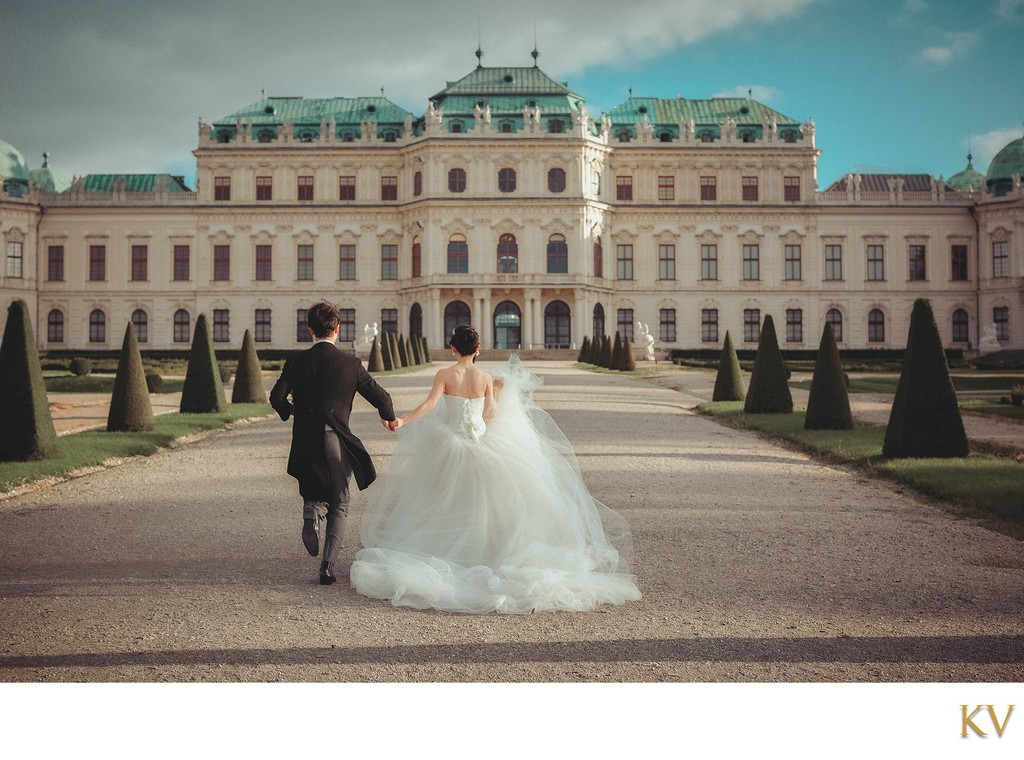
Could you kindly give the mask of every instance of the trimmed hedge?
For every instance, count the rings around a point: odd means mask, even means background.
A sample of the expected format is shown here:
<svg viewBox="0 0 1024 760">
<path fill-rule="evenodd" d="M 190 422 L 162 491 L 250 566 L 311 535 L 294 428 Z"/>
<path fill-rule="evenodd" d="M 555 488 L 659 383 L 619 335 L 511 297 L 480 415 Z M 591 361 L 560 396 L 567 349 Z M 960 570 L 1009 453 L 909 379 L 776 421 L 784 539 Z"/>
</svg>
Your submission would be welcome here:
<svg viewBox="0 0 1024 760">
<path fill-rule="evenodd" d="M 236 369 L 234 385 L 232 391 L 231 403 L 267 403 L 267 395 L 263 380 L 262 369 L 252 334 L 247 328 L 244 333 L 240 356 Z"/>
<path fill-rule="evenodd" d="M 25 461 L 52 458 L 57 452 L 57 438 L 49 408 L 47 395 L 27 305 L 22 299 L 16 299 L 10 304 L 0 351 L 0 417 L 4 431 L 0 438 L 0 461 Z"/>
<path fill-rule="evenodd" d="M 812 379 L 805 417 L 805 429 L 848 430 L 855 429 L 847 389 L 847 379 L 843 370 L 834 336 L 832 325 L 826 322 L 821 339 L 815 369 Z"/>
<path fill-rule="evenodd" d="M 107 432 L 144 432 L 154 430 L 154 419 L 144 370 L 133 323 L 129 320 L 127 324 L 122 346 L 122 352 L 114 382 L 106 427 Z"/>
<path fill-rule="evenodd" d="M 720 358 L 713 394 L 712 401 L 741 401 L 745 399 L 746 394 L 743 384 L 742 376 L 736 352 L 733 345 L 730 333 L 727 330 Z"/>
<path fill-rule="evenodd" d="M 197 317 L 185 380 L 183 387 L 179 411 L 183 413 L 212 413 L 225 411 L 227 404 L 222 380 L 205 314 L 201 312 Z"/>
<path fill-rule="evenodd" d="M 793 409 L 793 403 L 787 380 L 787 373 L 778 344 L 772 315 L 766 315 L 762 325 L 758 348 L 743 410 L 748 413 L 790 413 Z"/>
</svg>

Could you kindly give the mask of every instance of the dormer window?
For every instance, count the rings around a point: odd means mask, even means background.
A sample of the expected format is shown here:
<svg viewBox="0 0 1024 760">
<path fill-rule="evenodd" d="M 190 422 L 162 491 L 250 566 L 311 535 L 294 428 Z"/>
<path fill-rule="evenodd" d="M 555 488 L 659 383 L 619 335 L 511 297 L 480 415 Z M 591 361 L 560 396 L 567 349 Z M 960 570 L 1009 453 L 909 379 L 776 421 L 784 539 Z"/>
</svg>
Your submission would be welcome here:
<svg viewBox="0 0 1024 760">
<path fill-rule="evenodd" d="M 616 139 L 621 142 L 629 142 L 631 138 L 631 133 L 627 130 L 621 130 L 616 133 Z"/>
<path fill-rule="evenodd" d="M 309 143 L 313 142 L 314 137 L 312 133 L 308 131 L 303 131 L 300 136 L 300 141 L 304 143 Z"/>
<path fill-rule="evenodd" d="M 559 119 L 553 119 L 548 122 L 548 133 L 564 133 L 564 127 L 565 125 L 563 121 Z"/>
<path fill-rule="evenodd" d="M 229 143 L 232 136 L 230 130 L 218 130 L 216 134 L 216 141 L 219 143 Z"/>
<path fill-rule="evenodd" d="M 790 129 L 782 132 L 781 135 L 784 142 L 789 143 L 795 143 L 797 140 L 797 135 L 796 131 Z"/>
<path fill-rule="evenodd" d="M 450 133 L 463 133 L 463 124 L 458 121 L 453 121 L 450 125 Z"/>
<path fill-rule="evenodd" d="M 714 141 L 714 133 L 710 130 L 704 129 L 706 130 L 701 130 L 698 134 L 698 139 L 702 142 L 706 143 L 710 143 Z"/>
<path fill-rule="evenodd" d="M 744 130 L 741 135 L 742 142 L 747 143 L 751 143 L 755 142 L 756 137 L 753 130 Z"/>
<path fill-rule="evenodd" d="M 274 134 L 272 130 L 264 129 L 259 131 L 258 136 L 258 141 L 261 143 L 270 143 L 274 138 Z"/>
<path fill-rule="evenodd" d="M 667 131 L 660 132 L 658 137 L 660 142 L 667 143 L 672 141 L 672 136 L 671 132 Z"/>
<path fill-rule="evenodd" d="M 510 121 L 502 121 L 499 125 L 499 131 L 502 133 L 513 133 L 513 123 Z"/>
<path fill-rule="evenodd" d="M 387 130 L 384 134 L 384 142 L 391 143 L 396 142 L 397 138 L 397 133 L 393 130 Z"/>
<path fill-rule="evenodd" d="M 344 131 L 341 136 L 343 142 L 353 142 L 355 139 L 355 134 L 351 131 Z"/>
</svg>

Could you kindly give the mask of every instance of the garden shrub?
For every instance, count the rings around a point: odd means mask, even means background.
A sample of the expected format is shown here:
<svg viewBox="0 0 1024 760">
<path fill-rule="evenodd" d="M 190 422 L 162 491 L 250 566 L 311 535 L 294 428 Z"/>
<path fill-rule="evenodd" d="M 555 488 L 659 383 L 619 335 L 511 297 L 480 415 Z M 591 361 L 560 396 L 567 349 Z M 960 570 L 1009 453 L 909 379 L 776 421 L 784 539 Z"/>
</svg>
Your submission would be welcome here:
<svg viewBox="0 0 1024 760">
<path fill-rule="evenodd" d="M 55 456 L 57 449 L 57 438 L 52 419 L 27 305 L 22 299 L 16 299 L 10 305 L 0 350 L 0 420 L 3 426 L 3 433 L 0 437 L 0 461 L 20 461 L 46 459 Z"/>
<path fill-rule="evenodd" d="M 820 341 L 817 361 L 812 379 L 805 417 L 805 429 L 853 430 L 854 426 L 847 389 L 848 379 L 842 369 L 838 349 L 831 324 L 826 323 Z"/>
<path fill-rule="evenodd" d="M 148 392 L 152 394 L 155 393 L 161 393 L 163 389 L 163 380 L 162 376 L 154 372 L 147 372 L 145 376 L 145 380 Z"/>
<path fill-rule="evenodd" d="M 379 341 L 379 336 L 375 335 L 371 347 L 367 367 L 368 372 L 380 372 L 384 371 L 382 352 Z"/>
<path fill-rule="evenodd" d="M 744 407 L 745 413 L 791 413 L 793 408 L 793 403 L 787 380 L 787 371 L 784 365 L 771 315 L 766 315 L 764 319 Z"/>
<path fill-rule="evenodd" d="M 222 412 L 226 410 L 227 402 L 206 316 L 203 312 L 197 317 L 180 404 L 180 413 L 207 413 Z"/>
<path fill-rule="evenodd" d="M 743 385 L 742 375 L 736 352 L 729 331 L 727 330 L 718 366 L 712 401 L 743 401 L 746 395 Z"/>
<path fill-rule="evenodd" d="M 636 369 L 635 358 L 633 352 L 633 345 L 628 337 L 624 339 L 622 346 L 620 362 L 617 368 L 622 371 L 632 371 Z"/>
<path fill-rule="evenodd" d="M 84 358 L 76 357 L 71 360 L 68 367 L 70 372 L 77 376 L 86 376 L 92 373 L 94 365 L 92 361 Z"/>
<path fill-rule="evenodd" d="M 113 387 L 106 428 L 107 432 L 142 432 L 154 430 L 155 426 L 149 392 L 133 323 L 129 320 L 127 324 Z"/>
<path fill-rule="evenodd" d="M 235 380 L 232 392 L 231 403 L 267 403 L 267 395 L 263 380 L 262 367 L 255 346 L 251 330 L 245 329 L 242 345 L 238 363 L 235 374 Z"/>
</svg>

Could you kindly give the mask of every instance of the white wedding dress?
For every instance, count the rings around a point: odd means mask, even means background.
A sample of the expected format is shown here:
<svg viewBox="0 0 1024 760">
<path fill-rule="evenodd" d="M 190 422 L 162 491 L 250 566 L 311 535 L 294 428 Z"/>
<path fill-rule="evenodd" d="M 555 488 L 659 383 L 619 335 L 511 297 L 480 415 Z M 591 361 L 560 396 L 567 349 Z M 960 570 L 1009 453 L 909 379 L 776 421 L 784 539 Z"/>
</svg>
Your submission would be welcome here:
<svg viewBox="0 0 1024 760">
<path fill-rule="evenodd" d="M 533 402 L 532 393 L 542 382 L 513 356 L 500 376 L 504 378 L 495 415 L 488 426 L 482 417 L 484 399 L 444 396 L 430 413 L 399 429 L 397 445 L 387 471 L 374 490 L 362 523 L 362 545 L 350 570 L 351 583 L 359 594 L 391 601 L 393 605 L 471 613 L 525 613 L 549 610 L 585 611 L 603 603 L 621 603 L 641 597 L 629 568 L 630 531 L 624 519 L 594 499 L 584 485 L 572 448 L 551 417 Z"/>
</svg>

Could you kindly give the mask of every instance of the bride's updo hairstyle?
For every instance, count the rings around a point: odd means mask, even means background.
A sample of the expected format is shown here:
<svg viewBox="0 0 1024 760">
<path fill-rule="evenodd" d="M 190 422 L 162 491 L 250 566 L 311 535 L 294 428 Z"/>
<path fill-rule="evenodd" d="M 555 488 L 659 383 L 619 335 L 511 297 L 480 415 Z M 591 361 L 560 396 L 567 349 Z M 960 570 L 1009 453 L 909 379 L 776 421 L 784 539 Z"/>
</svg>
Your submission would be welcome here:
<svg viewBox="0 0 1024 760">
<path fill-rule="evenodd" d="M 461 356 L 472 356 L 477 350 L 479 346 L 479 335 L 476 329 L 469 325 L 459 325 L 453 331 L 450 345 L 456 349 Z"/>
</svg>

